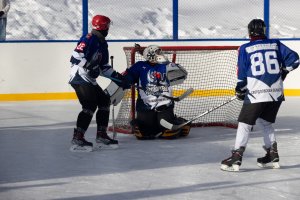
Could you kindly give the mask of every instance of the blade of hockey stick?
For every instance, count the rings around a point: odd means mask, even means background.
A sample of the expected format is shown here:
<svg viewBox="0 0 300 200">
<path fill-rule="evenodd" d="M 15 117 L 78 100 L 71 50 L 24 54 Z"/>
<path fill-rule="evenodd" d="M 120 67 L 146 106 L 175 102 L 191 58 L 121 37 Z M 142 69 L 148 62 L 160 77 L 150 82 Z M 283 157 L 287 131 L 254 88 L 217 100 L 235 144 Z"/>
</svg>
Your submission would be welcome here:
<svg viewBox="0 0 300 200">
<path fill-rule="evenodd" d="M 182 95 L 175 97 L 168 96 L 166 95 L 160 94 L 158 95 L 166 98 L 177 102 L 182 100 L 187 97 L 192 93 L 193 93 L 194 89 L 192 88 L 190 88 L 186 90 Z M 139 89 L 145 90 L 141 87 L 136 87 Z M 154 91 L 153 94 L 154 96 Z"/>
<path fill-rule="evenodd" d="M 192 88 L 190 88 L 187 90 L 181 95 L 177 97 L 172 97 L 164 95 L 160 95 L 166 98 L 170 99 L 174 101 L 178 101 L 177 102 L 182 100 L 187 97 L 192 93 L 193 93 L 194 89 Z"/>
<path fill-rule="evenodd" d="M 229 103 L 237 98 L 235 95 L 234 97 L 233 97 L 226 101 L 216 106 L 211 108 L 204 112 L 199 115 L 196 116 L 184 123 L 177 125 L 171 123 L 166 121 L 165 119 L 161 119 L 160 122 L 161 125 L 166 128 L 170 130 L 177 130 L 188 124 L 205 115 L 206 115 L 211 112 Z"/>
</svg>

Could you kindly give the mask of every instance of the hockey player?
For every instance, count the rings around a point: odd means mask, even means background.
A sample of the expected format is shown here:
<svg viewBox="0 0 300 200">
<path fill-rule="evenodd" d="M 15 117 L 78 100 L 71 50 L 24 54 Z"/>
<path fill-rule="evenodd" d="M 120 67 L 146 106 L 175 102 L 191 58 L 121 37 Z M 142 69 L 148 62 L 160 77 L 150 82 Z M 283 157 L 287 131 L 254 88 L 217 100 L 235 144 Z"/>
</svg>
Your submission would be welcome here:
<svg viewBox="0 0 300 200">
<path fill-rule="evenodd" d="M 176 117 L 174 113 L 174 101 L 165 97 L 171 97 L 172 93 L 171 80 L 168 79 L 168 72 L 172 69 L 176 69 L 182 77 L 181 78 L 182 82 L 186 78 L 187 74 L 186 70 L 179 65 L 174 63 L 170 63 L 162 53 L 162 51 L 158 45 L 150 45 L 141 52 L 146 61 L 139 61 L 126 70 L 124 75 L 127 82 L 127 84 L 137 84 L 138 94 L 136 105 L 137 117 L 132 122 L 134 129 L 134 133 L 137 139 L 145 140 L 150 139 L 154 139 L 158 137 L 170 139 L 177 138 L 181 136 L 186 136 L 189 134 L 190 124 L 176 131 L 167 130 L 160 125 L 160 119 L 164 119 L 171 123 L 178 124 L 185 122 L 184 118 Z"/>
<path fill-rule="evenodd" d="M 72 142 L 71 151 L 92 151 L 93 144 L 85 140 L 84 135 L 92 119 L 94 113 L 96 112 L 96 119 L 97 127 L 96 142 L 105 145 L 117 145 L 118 141 L 109 137 L 106 131 L 108 126 L 110 107 L 110 98 L 96 82 L 96 78 L 101 75 L 111 79 L 120 85 L 120 83 L 123 77 L 109 65 L 109 58 L 108 45 L 105 38 L 108 34 L 111 21 L 108 17 L 101 15 L 95 15 L 92 20 L 92 31 L 86 35 L 82 36 L 72 54 L 70 61 L 72 65 L 70 78 L 69 82 L 74 89 L 82 107 L 82 111 L 78 115 L 76 127 L 74 131 Z"/>
<path fill-rule="evenodd" d="M 243 105 L 238 118 L 238 126 L 234 149 L 232 152 L 232 156 L 226 159 L 221 162 L 221 169 L 227 171 L 239 171 L 239 167 L 242 163 L 242 157 L 247 145 L 251 129 L 255 122 L 262 127 L 264 145 L 263 147 L 266 151 L 266 156 L 257 159 L 257 163 L 259 167 L 267 167 L 268 163 L 274 168 L 280 168 L 278 151 L 274 131 L 272 125 L 275 121 L 277 113 L 284 98 L 283 87 L 283 81 L 288 73 L 298 67 L 299 63 L 299 55 L 290 49 L 278 40 L 274 39 L 268 39 L 265 34 L 266 26 L 263 20 L 259 19 L 253 19 L 248 25 L 248 29 L 250 42 L 242 45 L 239 49 L 238 62 L 238 81 L 236 87 L 236 95 L 238 99 L 243 100 Z"/>
</svg>

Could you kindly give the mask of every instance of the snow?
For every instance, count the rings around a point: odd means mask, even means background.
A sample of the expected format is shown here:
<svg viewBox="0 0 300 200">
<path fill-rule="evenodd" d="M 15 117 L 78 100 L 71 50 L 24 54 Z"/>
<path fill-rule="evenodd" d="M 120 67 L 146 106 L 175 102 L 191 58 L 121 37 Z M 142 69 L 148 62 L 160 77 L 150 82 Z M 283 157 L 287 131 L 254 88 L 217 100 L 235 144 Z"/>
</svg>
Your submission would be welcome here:
<svg viewBox="0 0 300 200">
<path fill-rule="evenodd" d="M 187 1 L 179 1 L 179 12 L 178 27 L 179 39 L 246 38 L 247 36 L 247 25 L 252 18 L 263 18 L 263 1 L 259 0 L 246 1 L 236 0 L 227 1 L 221 0 L 189 0 Z M 71 0 L 57 1 L 33 0 L 20 1 L 18 0 L 11 0 L 11 8 L 8 17 L 7 40 L 76 40 L 82 35 L 82 0 Z M 159 0 L 119 1 L 121 0 L 89 0 L 89 8 L 88 15 L 90 21 L 93 15 L 100 14 L 109 16 L 113 20 L 113 25 L 107 39 L 173 39 L 173 15 L 172 0 L 163 1 Z M 272 37 L 283 38 L 300 38 L 299 32 L 300 26 L 298 22 L 300 15 L 298 11 L 299 1 L 295 0 L 289 0 L 289 2 L 277 0 L 270 1 L 270 33 Z"/>
<path fill-rule="evenodd" d="M 73 153 L 69 151 L 72 132 L 80 106 L 77 101 L 48 101 L 4 102 L 0 103 L 0 199 L 7 200 L 36 199 L 40 200 L 47 199 L 125 200 L 144 199 L 150 200 L 215 199 L 270 199 L 275 200 L 284 199 L 295 200 L 300 198 L 299 188 L 300 184 L 300 158 L 299 154 L 300 136 L 299 116 L 300 110 L 299 97 L 288 97 L 281 107 L 275 127 L 282 168 L 277 170 L 269 169 L 261 169 L 256 166 L 256 158 L 264 155 L 262 138 L 259 130 L 254 129 L 244 156 L 241 171 L 237 173 L 225 172 L 219 169 L 221 161 L 230 155 L 230 150 L 234 144 L 236 129 L 221 127 L 193 128 L 188 137 L 175 140 L 163 140 L 143 141 L 137 140 L 131 135 L 117 134 L 121 148 L 113 150 L 103 150 L 87 153 Z M 96 127 L 94 119 L 86 135 L 86 140 L 94 142 Z"/>
</svg>

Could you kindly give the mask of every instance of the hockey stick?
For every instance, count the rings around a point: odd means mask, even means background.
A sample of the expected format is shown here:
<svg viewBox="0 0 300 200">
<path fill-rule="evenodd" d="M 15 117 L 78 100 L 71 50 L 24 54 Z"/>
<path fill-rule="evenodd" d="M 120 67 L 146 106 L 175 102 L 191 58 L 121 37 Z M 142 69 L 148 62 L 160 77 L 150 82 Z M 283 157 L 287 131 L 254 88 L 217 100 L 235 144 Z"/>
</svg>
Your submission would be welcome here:
<svg viewBox="0 0 300 200">
<path fill-rule="evenodd" d="M 192 93 L 193 93 L 194 89 L 192 88 L 190 88 L 186 90 L 182 95 L 175 97 L 165 95 L 161 94 L 158 94 L 159 96 L 164 97 L 166 98 L 177 102 L 182 100 L 187 97 Z M 154 92 L 148 91 L 146 91 L 152 94 L 150 95 L 158 95 Z M 139 89 L 145 90 L 141 87 L 136 87 Z"/>
<path fill-rule="evenodd" d="M 115 130 L 115 114 L 114 109 L 115 105 L 114 107 L 115 102 L 112 102 L 112 107 L 113 105 L 112 110 L 112 120 L 113 134 L 113 140 L 115 140 L 117 135 L 117 132 Z M 113 67 L 113 62 L 114 56 L 110 56 L 111 63 L 112 69 Z"/>
<path fill-rule="evenodd" d="M 182 123 L 183 124 L 176 125 L 166 121 L 165 119 L 161 119 L 160 122 L 161 125 L 166 128 L 170 130 L 177 130 L 190 123 L 205 115 L 206 115 L 211 112 L 231 102 L 238 98 L 235 96 L 228 100 L 216 106 L 211 108 L 204 112 L 199 115 L 196 116 L 186 122 Z"/>
<path fill-rule="evenodd" d="M 113 135 L 113 140 L 115 140 L 117 135 L 117 132 L 115 130 L 115 114 L 114 107 L 115 107 L 113 102 L 112 106 L 113 104 L 112 111 L 112 121 Z"/>
</svg>

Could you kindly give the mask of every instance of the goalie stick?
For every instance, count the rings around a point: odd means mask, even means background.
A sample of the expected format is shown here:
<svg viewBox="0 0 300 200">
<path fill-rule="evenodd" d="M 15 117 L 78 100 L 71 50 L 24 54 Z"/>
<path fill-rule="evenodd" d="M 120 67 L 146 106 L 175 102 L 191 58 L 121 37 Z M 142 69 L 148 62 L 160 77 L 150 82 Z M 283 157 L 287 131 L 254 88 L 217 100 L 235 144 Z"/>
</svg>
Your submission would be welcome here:
<svg viewBox="0 0 300 200">
<path fill-rule="evenodd" d="M 211 108 L 204 112 L 199 115 L 196 116 L 186 122 L 182 123 L 183 124 L 176 125 L 166 121 L 165 119 L 161 119 L 160 122 L 161 125 L 166 128 L 170 130 L 177 130 L 190 123 L 205 115 L 206 115 L 211 112 L 231 102 L 238 98 L 235 96 L 228 100 L 216 106 Z"/>
<path fill-rule="evenodd" d="M 158 95 L 166 98 L 177 102 L 182 100 L 187 97 L 192 93 L 193 93 L 194 89 L 192 88 L 190 88 L 186 90 L 182 95 L 175 97 L 165 95 L 161 94 L 158 94 Z M 156 95 L 156 93 L 155 92 L 147 91 L 148 92 L 152 94 L 152 95 Z M 141 87 L 136 87 L 139 89 L 145 90 Z"/>
</svg>

